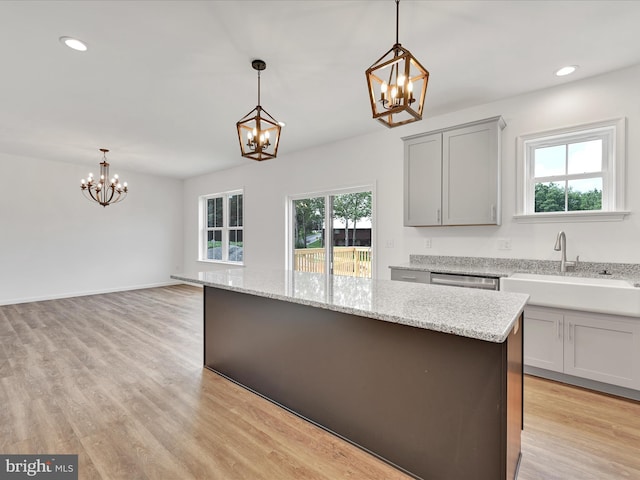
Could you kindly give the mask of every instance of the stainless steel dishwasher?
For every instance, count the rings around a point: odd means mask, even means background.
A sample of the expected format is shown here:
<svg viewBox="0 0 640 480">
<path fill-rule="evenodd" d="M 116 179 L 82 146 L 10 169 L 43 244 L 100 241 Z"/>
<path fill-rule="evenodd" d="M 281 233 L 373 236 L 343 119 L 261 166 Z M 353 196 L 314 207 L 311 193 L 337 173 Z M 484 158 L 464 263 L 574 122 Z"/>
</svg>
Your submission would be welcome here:
<svg viewBox="0 0 640 480">
<path fill-rule="evenodd" d="M 488 290 L 499 290 L 499 278 L 495 277 L 476 276 L 460 274 L 436 273 L 430 273 L 430 283 L 436 285 L 455 286 L 460 287 L 481 289 Z"/>
</svg>

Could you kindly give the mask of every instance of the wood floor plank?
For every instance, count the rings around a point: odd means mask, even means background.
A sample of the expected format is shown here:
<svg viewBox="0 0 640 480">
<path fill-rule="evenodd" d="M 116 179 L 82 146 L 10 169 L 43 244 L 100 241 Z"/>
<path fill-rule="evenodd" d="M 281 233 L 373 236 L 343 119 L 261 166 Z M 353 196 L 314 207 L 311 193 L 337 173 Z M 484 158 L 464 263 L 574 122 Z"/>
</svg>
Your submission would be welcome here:
<svg viewBox="0 0 640 480">
<path fill-rule="evenodd" d="M 410 477 L 363 451 L 202 367 L 202 289 L 181 285 L 168 287 L 14 305 L 0 306 L 0 450 L 4 453 L 78 453 L 81 479 L 242 480 L 406 480 Z M 640 404 L 532 377 L 525 377 L 525 424 L 519 480 L 611 480 L 640 478 Z"/>
</svg>

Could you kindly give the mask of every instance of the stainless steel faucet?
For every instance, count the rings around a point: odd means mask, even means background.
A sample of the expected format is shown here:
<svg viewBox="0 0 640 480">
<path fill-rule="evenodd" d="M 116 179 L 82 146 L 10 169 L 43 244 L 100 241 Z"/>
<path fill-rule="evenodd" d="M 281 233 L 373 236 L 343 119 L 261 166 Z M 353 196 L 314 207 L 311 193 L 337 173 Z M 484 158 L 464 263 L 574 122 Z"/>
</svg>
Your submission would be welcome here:
<svg viewBox="0 0 640 480">
<path fill-rule="evenodd" d="M 554 248 L 555 251 L 561 251 L 562 256 L 561 257 L 560 272 L 566 272 L 570 270 L 570 269 L 574 269 L 579 262 L 579 256 L 577 256 L 575 261 L 567 261 L 566 256 L 566 236 L 564 231 L 560 231 L 557 236 L 556 241 Z"/>
</svg>

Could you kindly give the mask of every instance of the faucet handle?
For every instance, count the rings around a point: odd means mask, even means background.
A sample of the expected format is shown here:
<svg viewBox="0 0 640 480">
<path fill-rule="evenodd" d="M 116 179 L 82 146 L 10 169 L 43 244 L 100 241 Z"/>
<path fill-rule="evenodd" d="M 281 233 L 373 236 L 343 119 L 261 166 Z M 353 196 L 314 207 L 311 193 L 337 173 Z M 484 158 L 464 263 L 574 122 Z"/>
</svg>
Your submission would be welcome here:
<svg viewBox="0 0 640 480">
<path fill-rule="evenodd" d="M 566 271 L 573 270 L 575 270 L 576 267 L 579 263 L 579 256 L 577 256 L 575 261 L 566 261 L 565 264 Z"/>
</svg>

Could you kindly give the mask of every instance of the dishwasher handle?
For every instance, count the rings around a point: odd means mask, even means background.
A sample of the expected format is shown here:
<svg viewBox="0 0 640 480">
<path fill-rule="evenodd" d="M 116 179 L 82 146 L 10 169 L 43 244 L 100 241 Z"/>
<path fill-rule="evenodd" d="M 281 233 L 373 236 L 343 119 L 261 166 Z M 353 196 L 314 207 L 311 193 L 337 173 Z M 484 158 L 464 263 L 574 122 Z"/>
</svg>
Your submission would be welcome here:
<svg viewBox="0 0 640 480">
<path fill-rule="evenodd" d="M 430 283 L 436 285 L 452 286 L 481 289 L 490 290 L 499 290 L 499 279 L 492 277 L 480 277 L 464 275 L 448 274 L 431 273 L 430 279 Z"/>
</svg>

